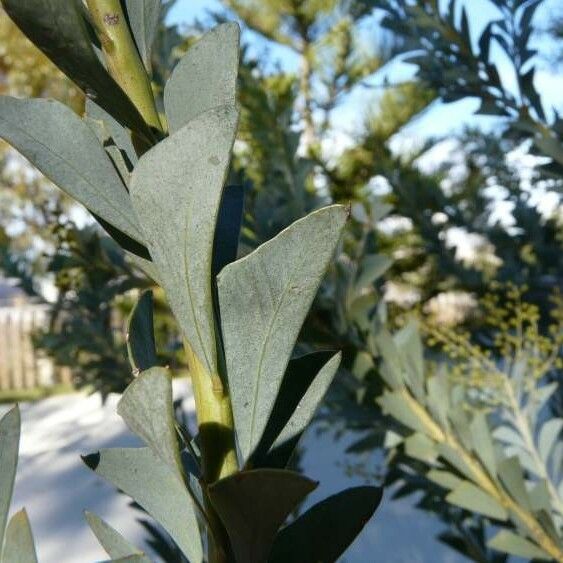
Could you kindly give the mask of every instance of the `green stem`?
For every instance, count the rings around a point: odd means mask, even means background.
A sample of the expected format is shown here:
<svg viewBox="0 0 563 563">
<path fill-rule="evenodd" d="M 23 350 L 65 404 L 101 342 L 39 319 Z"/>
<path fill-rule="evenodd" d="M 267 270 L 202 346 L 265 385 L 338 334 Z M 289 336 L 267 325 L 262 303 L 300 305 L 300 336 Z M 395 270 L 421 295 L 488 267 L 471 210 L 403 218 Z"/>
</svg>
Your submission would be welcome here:
<svg viewBox="0 0 563 563">
<path fill-rule="evenodd" d="M 238 471 L 238 464 L 236 452 L 234 433 L 234 424 L 230 399 L 218 375 L 209 373 L 193 352 L 190 345 L 186 343 L 186 350 L 188 358 L 189 370 L 194 390 L 194 394 L 200 439 L 200 445 L 202 461 L 202 470 L 204 481 L 209 484 L 217 480 L 228 476 Z"/>
<path fill-rule="evenodd" d="M 146 72 L 134 42 L 119 0 L 86 0 L 89 11 L 101 42 L 102 48 L 110 74 L 129 97 L 141 115 L 149 126 L 161 132 L 163 128 L 156 107 L 150 80 Z"/>
<path fill-rule="evenodd" d="M 210 522 L 212 533 L 209 537 L 209 548 L 208 559 L 210 563 L 224 563 L 228 560 L 229 544 L 227 536 L 219 518 L 210 502 L 205 490 L 205 486 L 239 471 L 235 444 L 234 425 L 231 403 L 218 374 L 212 374 L 208 373 L 193 351 L 189 343 L 185 342 L 190 374 L 193 386 L 199 432 L 201 457 L 206 514 Z"/>
</svg>

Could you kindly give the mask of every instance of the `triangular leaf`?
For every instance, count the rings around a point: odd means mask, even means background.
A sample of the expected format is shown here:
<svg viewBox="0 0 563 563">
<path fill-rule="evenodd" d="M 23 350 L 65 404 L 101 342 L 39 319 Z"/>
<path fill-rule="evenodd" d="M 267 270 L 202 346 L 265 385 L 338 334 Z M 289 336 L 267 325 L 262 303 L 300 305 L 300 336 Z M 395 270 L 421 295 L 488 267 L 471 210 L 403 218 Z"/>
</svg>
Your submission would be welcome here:
<svg viewBox="0 0 563 563">
<path fill-rule="evenodd" d="M 484 413 L 481 412 L 476 414 L 471 422 L 470 428 L 474 446 L 473 449 L 489 473 L 493 478 L 496 474 L 496 458 L 492 439 L 486 416 Z"/>
<path fill-rule="evenodd" d="M 147 245 L 174 314 L 197 357 L 210 374 L 217 373 L 217 364 L 211 274 L 213 245 L 216 221 L 237 127 L 238 111 L 234 106 L 222 106 L 200 115 L 179 131 L 143 155 L 133 173 L 131 184 L 131 197 L 144 232 Z"/>
<path fill-rule="evenodd" d="M 0 99 L 0 136 L 15 148 L 60 188 L 87 208 L 137 241 L 142 242 L 142 235 L 126 189 L 113 165 L 93 131 L 71 110 L 59 102 L 39 99 L 18 99 L 2 95 Z"/>
<path fill-rule="evenodd" d="M 148 290 L 142 293 L 142 294 L 132 310 L 128 320 L 127 333 L 127 344 L 129 359 L 134 370 L 141 372 L 153 367 L 157 366 L 157 360 L 153 321 L 153 295 L 152 291 Z"/>
<path fill-rule="evenodd" d="M 132 102 L 108 73 L 99 59 L 93 47 L 84 8 L 79 0 L 2 0 L 2 5 L 10 17 L 27 37 L 91 98 L 107 112 L 114 116 L 119 122 L 142 134 L 148 139 L 152 139 L 152 134 Z"/>
<path fill-rule="evenodd" d="M 347 217 L 347 210 L 342 206 L 332 206 L 317 211 L 298 221 L 250 254 L 225 268 L 218 277 L 218 293 L 229 384 L 232 397 L 235 425 L 242 454 L 245 461 L 257 445 L 268 420 L 300 329 L 338 242 Z"/>
<path fill-rule="evenodd" d="M 297 473 L 271 469 L 259 469 L 255 470 L 240 472 L 216 482 L 209 487 L 209 496 L 229 535 L 235 558 L 237 563 L 262 563 L 266 561 L 277 531 L 289 515 L 304 498 L 317 487 L 317 483 Z"/>
<path fill-rule="evenodd" d="M 318 407 L 337 371 L 341 360 L 341 353 L 335 354 L 329 352 L 317 352 L 290 360 L 283 379 L 271 414 L 253 459 L 253 465 L 262 466 L 261 457 L 267 454 L 270 449 L 280 446 L 299 437 L 308 425 Z"/>
<path fill-rule="evenodd" d="M 417 398 L 422 399 L 424 396 L 424 363 L 422 339 L 421 339 L 416 321 L 411 321 L 393 335 L 393 339 L 402 357 L 405 368 L 404 376 L 407 384 Z"/>
<path fill-rule="evenodd" d="M 199 530 L 192 500 L 180 477 L 148 448 L 114 448 L 101 451 L 84 457 L 84 461 L 91 469 L 128 495 L 149 513 L 170 535 L 189 560 L 194 563 L 201 563 L 203 555 Z"/>
<path fill-rule="evenodd" d="M 547 463 L 553 448 L 559 437 L 563 428 L 563 419 L 559 418 L 555 418 L 545 422 L 541 428 L 539 435 L 539 452 L 542 459 L 545 463 Z"/>
<path fill-rule="evenodd" d="M 501 480 L 510 495 L 518 504 L 526 509 L 530 508 L 529 500 L 522 470 L 518 457 L 514 456 L 503 460 L 498 465 L 498 473 Z"/>
<path fill-rule="evenodd" d="M 486 544 L 494 549 L 520 557 L 528 559 L 537 559 L 552 560 L 551 556 L 535 545 L 523 537 L 516 534 L 508 530 L 502 530 Z"/>
<path fill-rule="evenodd" d="M 123 418 L 129 428 L 144 441 L 159 458 L 181 477 L 183 472 L 176 431 L 172 394 L 172 386 L 170 376 L 166 369 L 156 367 L 145 371 L 128 386 L 118 404 L 117 409 L 118 414 Z"/>
<path fill-rule="evenodd" d="M 273 563 L 295 563 L 330 562 L 337 561 L 362 530 L 378 507 L 382 497 L 382 489 L 374 487 L 362 486 L 348 489 L 332 496 L 315 505 L 280 532 L 276 538 L 268 562 Z"/>
<path fill-rule="evenodd" d="M 19 409 L 17 406 L 12 409 L 0 419 L 0 551 L 2 545 L 11 501 L 18 459 L 20 432 L 20 428 L 21 422 Z"/>
<path fill-rule="evenodd" d="M 37 563 L 37 557 L 35 549 L 34 541 L 30 525 L 25 509 L 22 510 L 13 515 L 7 527 L 4 547 L 2 553 L 2 561 L 6 563 Z"/>
<path fill-rule="evenodd" d="M 383 275 L 390 267 L 394 263 L 391 259 L 383 255 L 368 255 L 362 260 L 356 283 L 356 289 L 359 290 L 369 287 Z"/>
<path fill-rule="evenodd" d="M 117 558 L 127 557 L 133 555 L 142 555 L 142 551 L 138 549 L 122 537 L 119 533 L 103 520 L 91 512 L 86 511 L 85 514 L 86 519 L 92 531 L 107 554 L 114 559 Z"/>
<path fill-rule="evenodd" d="M 502 505 L 498 503 L 495 499 L 478 487 L 469 482 L 465 481 L 447 495 L 446 500 L 452 504 L 456 505 L 471 511 L 499 520 L 503 521 L 507 520 L 508 516 L 506 511 Z"/>
<path fill-rule="evenodd" d="M 239 62 L 240 27 L 233 22 L 220 25 L 207 33 L 194 45 L 188 51 L 175 67 L 165 87 L 164 94 L 164 106 L 171 134 L 179 130 L 198 115 L 218 106 L 231 105 L 235 103 L 236 84 Z"/>
</svg>

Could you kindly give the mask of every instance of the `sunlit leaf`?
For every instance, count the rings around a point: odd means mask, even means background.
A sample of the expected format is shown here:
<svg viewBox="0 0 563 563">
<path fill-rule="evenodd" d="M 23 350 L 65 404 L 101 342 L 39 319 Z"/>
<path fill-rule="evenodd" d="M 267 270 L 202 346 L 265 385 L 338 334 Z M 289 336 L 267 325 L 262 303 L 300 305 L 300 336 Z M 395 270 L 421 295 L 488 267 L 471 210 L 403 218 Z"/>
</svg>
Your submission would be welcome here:
<svg viewBox="0 0 563 563">
<path fill-rule="evenodd" d="M 233 106 L 222 106 L 201 114 L 174 134 L 143 155 L 133 173 L 131 184 L 131 197 L 145 236 L 147 245 L 174 314 L 197 357 L 210 374 L 217 373 L 216 339 L 214 325 L 211 271 L 215 227 L 238 121 L 238 110 Z"/>
<path fill-rule="evenodd" d="M 164 106 L 171 134 L 179 130 L 198 115 L 218 106 L 233 105 L 235 101 L 237 73 L 238 75 L 240 31 L 238 24 L 233 22 L 220 25 L 205 34 L 197 43 L 193 45 L 175 67 L 165 87 L 164 94 Z"/>
<path fill-rule="evenodd" d="M 256 446 L 265 428 L 274 404 L 299 331 L 339 240 L 347 215 L 347 210 L 342 206 L 332 206 L 317 211 L 298 221 L 245 257 L 227 266 L 218 277 L 218 289 L 222 329 L 226 355 L 227 371 L 239 444 L 245 461 Z"/>
</svg>

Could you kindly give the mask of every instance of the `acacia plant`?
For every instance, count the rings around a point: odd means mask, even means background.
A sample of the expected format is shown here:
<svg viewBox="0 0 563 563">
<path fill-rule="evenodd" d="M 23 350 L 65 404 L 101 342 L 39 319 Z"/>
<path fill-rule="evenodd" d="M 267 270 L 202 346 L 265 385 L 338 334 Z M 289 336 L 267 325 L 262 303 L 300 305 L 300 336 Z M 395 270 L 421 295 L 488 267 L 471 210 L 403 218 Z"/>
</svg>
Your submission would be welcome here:
<svg viewBox="0 0 563 563">
<path fill-rule="evenodd" d="M 328 498 L 285 525 L 287 518 L 318 483 L 286 468 L 292 452 L 338 368 L 340 355 L 322 352 L 291 359 L 296 338 L 346 223 L 348 209 L 338 205 L 321 209 L 296 222 L 245 257 L 236 260 L 242 205 L 242 189 L 225 186 L 238 120 L 236 89 L 240 33 L 237 24 L 222 24 L 204 36 L 178 63 L 165 86 L 161 113 L 150 85 L 150 51 L 161 2 L 154 0 L 3 0 L 4 8 L 19 28 L 88 96 L 83 118 L 56 101 L 0 97 L 0 134 L 59 187 L 89 209 L 99 223 L 164 290 L 184 338 L 196 405 L 198 434 L 194 437 L 174 419 L 170 370 L 157 364 L 152 323 L 152 295 L 145 292 L 131 315 L 128 334 L 129 355 L 135 377 L 118 404 L 118 412 L 146 447 L 106 449 L 84 457 L 87 466 L 129 495 L 163 527 L 190 562 L 286 562 L 335 561 L 358 534 L 380 502 L 381 490 L 370 487 L 350 489 Z M 17 460 L 20 415 L 16 407 L 0 422 L 0 532 L 4 532 Z M 147 561 L 147 557 L 96 516 L 87 514 L 89 524 L 112 560 Z M 13 561 L 14 552 L 36 561 L 31 533 L 25 513 L 19 513 L 9 521 L 1 561 Z"/>
</svg>

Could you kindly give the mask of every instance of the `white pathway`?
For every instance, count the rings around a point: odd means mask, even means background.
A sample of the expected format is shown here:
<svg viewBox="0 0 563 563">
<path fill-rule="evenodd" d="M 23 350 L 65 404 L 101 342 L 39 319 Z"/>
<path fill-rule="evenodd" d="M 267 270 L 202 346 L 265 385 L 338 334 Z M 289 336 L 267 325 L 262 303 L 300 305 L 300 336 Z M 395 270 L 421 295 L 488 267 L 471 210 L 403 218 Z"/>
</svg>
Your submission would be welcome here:
<svg viewBox="0 0 563 563">
<path fill-rule="evenodd" d="M 26 506 L 32 524 L 40 563 L 90 563 L 105 559 L 105 553 L 100 549 L 84 521 L 82 510 L 87 509 L 106 519 L 134 543 L 143 547 L 144 530 L 135 522 L 139 513 L 129 507 L 127 497 L 116 493 L 114 488 L 95 476 L 81 461 L 79 455 L 93 452 L 103 447 L 138 445 L 138 441 L 131 435 L 115 412 L 118 396 L 111 396 L 103 407 L 99 396 L 78 394 L 50 398 L 34 404 L 22 405 L 23 426 L 19 465 L 12 510 Z M 413 509 L 410 501 L 390 501 L 386 498 L 370 523 L 342 561 L 348 563 L 440 563 L 455 563 L 463 561 L 433 539 L 440 526 L 426 514 Z M 346 478 L 343 468 L 339 464 L 347 439 L 335 442 L 327 435 L 318 436 L 313 430 L 305 439 L 305 454 L 301 463 L 308 475 L 321 481 L 321 487 L 310 496 L 309 504 L 350 485 L 362 483 L 360 478 Z M 193 413 L 193 402 L 186 382 L 175 381 L 175 395 L 183 398 L 184 409 Z M 0 405 L 0 415 L 7 409 Z"/>
</svg>

